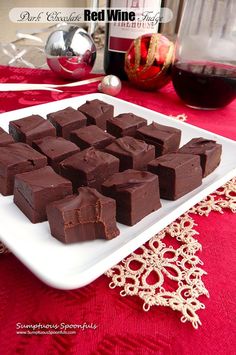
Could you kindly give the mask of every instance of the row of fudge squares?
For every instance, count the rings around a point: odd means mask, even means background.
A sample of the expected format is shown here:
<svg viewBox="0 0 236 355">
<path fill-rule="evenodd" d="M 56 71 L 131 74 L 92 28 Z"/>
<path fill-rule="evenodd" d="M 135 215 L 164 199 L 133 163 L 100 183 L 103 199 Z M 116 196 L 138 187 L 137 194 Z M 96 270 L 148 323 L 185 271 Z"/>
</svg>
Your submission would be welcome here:
<svg viewBox="0 0 236 355">
<path fill-rule="evenodd" d="M 101 188 L 102 195 L 95 189 L 88 187 L 81 187 L 73 194 L 71 182 L 57 174 L 48 166 L 37 170 L 16 175 L 14 189 L 14 202 L 27 217 L 34 223 L 42 222 L 48 219 L 52 236 L 65 243 L 69 243 L 100 238 L 111 239 L 119 235 L 119 230 L 116 225 L 116 221 L 129 226 L 134 225 L 151 213 L 158 210 L 161 206 L 159 190 L 168 198 L 177 198 L 199 186 L 202 181 L 202 172 L 200 166 L 200 158 L 194 155 L 172 154 L 161 157 L 160 167 L 162 174 L 158 175 L 149 172 L 130 169 L 122 172 L 115 173 L 102 183 Z M 170 174 L 169 168 L 174 169 L 177 164 L 176 174 Z M 180 165 L 187 157 L 188 162 L 184 167 Z M 156 169 L 157 165 L 152 163 L 149 167 Z M 161 169 L 162 164 L 167 166 L 166 170 Z M 173 185 L 166 183 L 167 181 Z"/>
<path fill-rule="evenodd" d="M 160 185 L 160 195 L 162 199 L 175 200 L 190 192 L 201 185 L 202 183 L 203 172 L 199 155 L 178 153 L 170 153 L 149 161 L 142 160 L 145 164 L 148 171 L 158 176 Z M 93 148 L 89 148 L 68 158 L 60 163 L 60 174 L 71 181 L 73 186 L 73 190 L 75 191 L 81 186 L 87 186 L 95 188 L 99 191 L 103 191 L 103 187 L 104 182 L 116 175 L 119 171 L 119 163 L 123 161 L 113 155 L 102 152 Z M 120 168 L 121 174 L 131 169 L 145 172 L 144 169 L 140 169 L 137 163 L 137 166 L 128 167 L 121 169 Z"/>
<path fill-rule="evenodd" d="M 91 101 L 87 101 L 76 110 L 70 107 L 47 115 L 48 121 L 37 115 L 34 115 L 10 122 L 9 130 L 13 138 L 2 130 L 0 130 L 0 146 L 15 142 L 12 139 L 32 145 L 35 140 L 49 136 L 60 136 L 67 139 L 71 139 L 81 149 L 85 149 L 91 146 L 101 149 L 112 143 L 115 137 L 118 138 L 125 136 L 133 136 L 146 142 L 147 144 L 155 146 L 155 157 L 176 151 L 178 150 L 181 136 L 181 131 L 175 128 L 154 123 L 147 125 L 147 121 L 143 118 L 130 113 L 123 113 L 114 118 L 114 107 L 105 102 L 96 99 Z M 208 148 L 208 151 L 215 147 L 210 141 L 203 140 L 191 141 L 189 146 L 182 149 L 183 153 L 187 148 L 187 153 Z M 92 126 L 85 127 L 87 124 Z M 107 132 L 102 131 L 106 128 Z"/>
<path fill-rule="evenodd" d="M 47 114 L 48 120 L 44 121 L 42 117 L 38 115 L 34 115 L 10 122 L 9 130 L 17 142 L 20 141 L 29 144 L 36 139 L 46 135 L 56 135 L 69 140 L 71 132 L 84 126 L 95 125 L 104 130 L 117 138 L 125 136 L 135 136 L 138 129 L 147 126 L 147 120 L 132 113 L 124 113 L 114 117 L 114 106 L 97 99 L 91 101 L 87 101 L 76 110 L 71 107 Z M 160 125 L 157 127 L 159 132 L 155 138 L 162 140 L 180 141 L 180 130 L 173 128 Z M 145 133 L 152 131 L 155 125 L 149 127 Z M 143 134 L 141 129 L 140 134 Z"/>
<path fill-rule="evenodd" d="M 176 152 L 163 155 L 155 159 L 155 149 L 153 145 L 148 144 L 144 141 L 138 140 L 130 136 L 126 136 L 117 139 L 107 146 L 101 151 L 91 147 L 71 156 L 60 163 L 60 173 L 71 180 L 76 186 L 76 182 L 81 184 L 78 179 L 84 180 L 85 173 L 90 173 L 90 178 L 86 177 L 87 185 L 89 180 L 95 183 L 98 179 L 103 180 L 103 175 L 115 173 L 118 168 L 120 172 L 128 169 L 145 170 L 149 170 L 153 164 L 164 167 L 162 168 L 175 171 L 178 168 L 185 169 L 187 168 L 191 170 L 191 165 L 188 166 L 188 161 L 192 159 L 199 162 L 202 177 L 205 177 L 215 170 L 220 162 L 222 150 L 222 146 L 213 141 L 202 138 L 195 138 L 182 147 Z M 99 189 L 100 181 L 98 185 L 92 186 Z M 168 166 L 168 161 L 172 161 L 172 165 Z M 159 174 L 158 169 L 155 173 Z M 110 166 L 112 170 L 109 172 Z"/>
<path fill-rule="evenodd" d="M 34 140 L 47 136 L 60 136 L 73 142 L 78 145 L 80 149 L 85 149 L 91 146 L 101 149 L 107 146 L 117 138 L 121 138 L 127 136 L 135 137 L 155 147 L 155 157 L 178 150 L 181 137 L 181 130 L 176 128 L 154 123 L 148 125 L 146 120 L 131 113 L 121 114 L 116 117 L 107 120 L 107 132 L 100 126 L 95 124 L 86 126 L 86 118 L 76 116 L 78 120 L 68 124 L 72 116 L 81 115 L 80 112 L 71 108 L 54 113 L 48 115 L 50 122 L 37 115 L 30 116 L 22 119 L 10 122 L 9 130 L 16 141 L 24 142 L 31 145 Z M 57 122 L 64 116 L 64 127 Z M 69 111 L 69 114 L 62 114 Z M 76 112 L 72 114 L 73 110 Z"/>
<path fill-rule="evenodd" d="M 72 112 L 79 113 L 79 111 L 70 108 L 61 111 L 61 117 L 58 112 L 50 114 L 55 121 L 57 116 L 57 123 L 60 122 L 60 118 L 64 118 L 63 123 L 72 124 L 65 135 L 68 138 L 81 149 L 85 149 L 92 146 L 98 149 L 102 149 L 106 148 L 113 154 L 119 157 L 123 157 L 126 153 L 135 155 L 134 149 L 137 149 L 136 156 L 137 158 L 140 152 L 146 149 L 144 155 L 153 157 L 153 145 L 155 148 L 155 157 L 169 153 L 178 151 L 181 135 L 181 131 L 175 128 L 154 123 L 147 125 L 146 119 L 130 114 L 122 114 L 109 120 L 108 130 L 110 133 L 105 132 L 96 125 L 80 127 L 86 124 L 85 120 L 78 119 L 80 128 L 75 129 L 74 122 L 70 122 L 69 117 L 73 116 Z M 21 141 L 33 146 L 35 140 L 42 139 L 46 140 L 40 143 L 47 147 L 46 149 L 51 155 L 50 148 L 54 152 L 54 143 L 60 151 L 63 149 L 75 151 L 75 146 L 60 140 L 47 139 L 46 136 L 56 136 L 55 127 L 51 123 L 39 116 L 34 115 L 22 119 L 10 122 L 10 131 L 16 141 Z M 219 154 L 219 146 L 213 141 L 200 138 L 191 140 L 188 144 L 181 148 L 180 152 L 187 153 L 199 154 L 201 157 L 202 168 L 204 169 L 204 177 L 214 170 L 204 168 L 204 162 L 209 154 L 211 156 L 218 152 Z M 6 145 L 14 142 L 12 137 L 2 130 L 0 132 L 0 146 Z M 140 168 L 135 166 L 123 164 L 123 158 L 121 164 L 121 169 L 134 168 Z M 141 143 L 131 138 L 126 138 L 133 135 L 140 140 L 147 143 L 147 145 Z M 125 137 L 115 140 L 114 134 L 116 137 L 123 136 Z M 59 142 L 62 148 L 59 149 Z M 54 123 L 56 127 L 56 121 Z"/>
<path fill-rule="evenodd" d="M 78 147 L 71 142 L 59 137 L 58 138 L 49 136 L 34 142 L 32 147 L 24 143 L 15 143 L 4 147 L 0 147 L 0 192 L 4 195 L 11 195 L 13 191 L 15 175 L 21 173 L 37 169 L 46 166 L 48 163 L 57 172 L 72 182 L 74 191 L 81 186 L 89 186 L 100 190 L 102 184 L 107 178 L 120 170 L 125 170 L 130 168 L 141 169 L 146 168 L 148 162 L 154 159 L 154 154 L 153 149 L 146 149 L 147 143 L 137 141 L 138 146 L 134 145 L 132 140 L 131 153 L 125 151 L 123 155 L 118 152 L 118 156 L 112 155 L 112 148 L 110 153 L 98 150 L 93 147 L 80 151 Z M 136 141 L 133 137 L 123 137 L 132 139 Z M 130 147 L 127 143 L 127 149 Z M 137 148 L 143 148 L 138 150 Z"/>
<path fill-rule="evenodd" d="M 24 140 L 29 143 L 35 148 L 47 156 L 50 164 L 58 171 L 58 164 L 67 157 L 79 151 L 79 149 L 85 149 L 92 146 L 98 149 L 105 149 L 110 153 L 118 157 L 122 163 L 120 169 L 123 170 L 130 168 L 145 168 L 146 163 L 154 158 L 154 145 L 155 149 L 155 156 L 157 156 L 177 151 L 179 146 L 181 132 L 175 128 L 152 123 L 151 125 L 143 127 L 137 130 L 136 135 L 139 139 L 138 140 L 127 136 L 118 139 L 94 125 L 81 128 L 74 131 L 70 135 L 72 143 L 62 138 L 56 139 L 53 131 L 45 131 L 46 137 L 32 141 L 33 137 Z M 214 141 L 201 138 L 195 138 L 178 150 L 183 153 L 200 155 L 203 172 L 204 177 L 210 174 L 219 164 L 221 152 L 221 146 Z M 0 128 L 0 147 L 13 143 L 15 143 L 11 135 L 7 134 L 4 130 Z M 30 129 L 30 123 L 33 117 L 33 115 L 28 122 L 28 118 L 19 120 L 23 122 L 29 123 L 28 130 L 32 133 Z M 43 127 L 46 121 L 41 117 L 40 121 Z M 33 122 L 37 125 L 37 115 Z M 140 160 L 140 154 L 144 158 Z M 130 159 L 126 158 L 130 155 Z"/>
<path fill-rule="evenodd" d="M 117 208 L 116 217 L 119 222 L 129 225 L 134 225 L 144 217 L 150 213 L 160 208 L 159 186 L 158 181 L 160 179 L 160 191 L 162 196 L 168 199 L 175 199 L 192 190 L 200 185 L 202 180 L 202 173 L 199 156 L 183 154 L 170 154 L 154 160 L 148 166 L 150 170 L 154 169 L 154 174 L 149 172 L 130 170 L 113 174 L 101 183 L 101 190 L 103 194 L 115 200 Z M 30 163 L 37 169 L 35 170 L 16 175 L 14 187 L 14 200 L 17 205 L 33 223 L 41 222 L 47 219 L 46 210 L 46 206 L 51 203 L 72 195 L 73 191 L 72 182 L 55 173 L 51 167 L 38 168 L 37 159 Z M 56 221 L 52 218 L 48 217 L 52 233 L 58 239 L 63 240 L 62 236 L 58 234 L 58 230 L 54 231 Z M 101 229 L 97 225 L 88 227 L 100 231 L 101 235 Z M 99 210 L 101 206 L 98 204 L 90 208 Z M 61 231 L 66 239 L 64 224 Z M 87 236 L 87 225 L 85 229 L 84 236 Z M 72 240 L 68 237 L 72 242 L 75 235 L 72 231 Z M 102 236 L 109 239 L 109 232 L 108 235 Z M 146 200 L 149 203 L 142 203 Z M 83 226 L 78 227 L 83 230 Z M 33 148 L 25 146 L 29 149 Z"/>
<path fill-rule="evenodd" d="M 119 159 L 113 155 L 96 149 L 92 147 L 84 150 L 80 151 L 78 147 L 71 142 L 59 137 L 58 138 L 49 136 L 34 142 L 34 148 L 24 143 L 14 143 L 0 148 L 0 193 L 6 196 L 13 194 L 14 182 L 16 174 L 28 172 L 42 168 L 49 164 L 57 172 L 72 182 L 74 191 L 81 186 L 88 186 L 96 188 L 100 190 L 101 184 L 111 175 L 119 171 L 120 163 Z"/>
<path fill-rule="evenodd" d="M 180 148 L 181 131 L 175 128 L 159 124 L 154 122 L 149 125 L 142 125 L 141 128 L 134 127 L 135 125 L 132 120 L 129 120 L 131 116 L 134 120 L 143 119 L 131 114 L 122 114 L 107 122 L 108 126 L 107 133 L 96 126 L 89 126 L 75 130 L 71 133 L 70 138 L 81 150 L 91 147 L 104 150 L 120 159 L 120 170 L 122 171 L 130 168 L 139 169 L 145 169 L 148 161 L 157 157 L 171 153 L 178 153 L 199 155 L 204 178 L 210 174 L 219 165 L 222 151 L 222 147 L 214 141 L 203 138 L 194 138 Z M 124 130 L 122 134 L 117 134 L 117 121 Z M 111 121 L 116 121 L 114 130 L 109 128 Z M 125 127 L 132 128 L 133 136 L 130 131 L 125 131 Z"/>
<path fill-rule="evenodd" d="M 40 139 L 46 136 L 57 136 L 69 139 L 78 145 L 80 149 L 85 149 L 91 146 L 101 149 L 108 145 L 116 138 L 120 138 L 126 136 L 133 136 L 155 146 L 156 157 L 169 152 L 175 152 L 179 147 L 181 135 L 181 131 L 175 128 L 153 123 L 147 126 L 147 121 L 143 118 L 130 113 L 121 114 L 116 117 L 106 118 L 107 133 L 101 125 L 96 125 L 97 120 L 89 121 L 88 127 L 88 118 L 81 112 L 70 107 L 60 111 L 48 114 L 48 121 L 38 115 L 34 115 L 9 122 L 9 131 L 13 138 L 8 136 L 7 140 L 9 144 L 14 140 L 32 145 L 35 140 Z M 2 134 L 2 145 L 6 144 L 6 139 L 7 135 L 5 131 L 5 138 Z M 100 100 L 87 101 L 83 106 L 93 103 Z"/>
<path fill-rule="evenodd" d="M 102 193 L 99 193 L 96 189 L 88 187 L 80 187 L 73 195 L 71 182 L 57 174 L 51 167 L 48 166 L 37 170 L 16 175 L 14 190 L 14 202 L 18 207 L 29 219 L 33 223 L 38 223 L 48 220 L 52 235 L 59 240 L 65 243 L 70 243 L 78 241 L 89 240 L 100 238 L 111 239 L 119 235 L 119 229 L 117 228 L 116 221 L 131 226 L 141 221 L 144 217 L 153 212 L 158 210 L 161 206 L 160 199 L 158 177 L 152 173 L 133 170 L 131 169 L 124 172 L 116 173 L 105 181 L 102 186 Z M 147 200 L 149 203 L 142 203 Z"/>
<path fill-rule="evenodd" d="M 46 136 L 58 136 L 69 140 L 71 132 L 77 129 L 90 125 L 95 125 L 104 130 L 106 129 L 106 123 L 108 119 L 113 118 L 114 114 L 114 107 L 100 100 L 96 100 L 88 101 L 84 104 L 80 106 L 77 110 L 71 107 L 68 107 L 62 110 L 47 114 L 47 121 L 39 115 L 33 115 L 9 122 L 9 133 L 11 134 L 15 141 L 26 143 L 32 146 L 32 142 Z"/>
<path fill-rule="evenodd" d="M 155 146 L 156 156 L 177 150 L 179 146 L 181 135 L 181 131 L 175 128 L 153 123 L 147 127 L 147 120 L 132 113 L 124 113 L 114 117 L 114 106 L 99 100 L 96 99 L 91 101 L 87 101 L 76 110 L 70 107 L 51 113 L 47 115 L 48 120 L 44 120 L 40 115 L 34 115 L 9 122 L 9 131 L 15 141 L 22 142 L 32 145 L 33 141 L 46 136 L 59 136 L 68 139 L 74 139 L 82 150 L 92 145 L 97 146 L 100 142 L 102 149 L 105 145 L 110 143 L 113 137 L 119 138 L 125 136 L 133 136 L 146 141 L 146 142 Z M 95 127 L 72 134 L 72 132 L 89 125 L 95 125 Z M 101 130 L 107 129 L 107 133 Z M 95 138 L 91 142 L 91 137 Z"/>
<path fill-rule="evenodd" d="M 148 172 L 142 172 L 130 169 L 124 172 L 116 173 L 105 182 L 102 186 L 102 194 L 95 189 L 86 187 L 79 187 L 78 193 L 48 204 L 46 208 L 47 215 L 52 235 L 59 240 L 65 243 L 69 243 L 100 238 L 111 239 L 117 236 L 120 232 L 116 225 L 116 221 L 131 226 L 137 223 L 149 214 L 158 210 L 161 206 L 159 192 L 158 177 Z M 150 203 L 143 204 L 144 199 Z"/>
<path fill-rule="evenodd" d="M 200 139 L 196 139 L 194 144 L 198 149 L 191 148 L 191 144 L 187 144 L 180 149 L 178 153 L 173 153 L 164 155 L 155 159 L 154 147 L 143 142 L 128 136 L 118 139 L 108 146 L 105 151 L 98 150 L 93 147 L 80 151 L 78 147 L 71 142 L 59 137 L 58 138 L 49 136 L 37 141 L 33 143 L 35 150 L 31 147 L 23 143 L 19 143 L 11 144 L 5 147 L 0 147 L 0 192 L 4 195 L 9 195 L 13 193 L 14 177 L 17 173 L 26 172 L 40 168 L 48 164 L 52 166 L 54 170 L 72 182 L 74 190 L 81 186 L 89 186 L 100 190 L 102 182 L 106 180 L 109 176 L 119 171 L 123 171 L 128 169 L 149 170 L 159 175 L 164 171 L 169 171 L 176 175 L 178 169 L 183 170 L 190 169 L 190 173 L 195 164 L 189 166 L 188 162 L 192 160 L 199 162 L 203 177 L 207 175 L 211 172 L 219 165 L 221 154 L 221 145 L 214 143 L 216 142 Z M 163 198 L 166 198 L 163 193 Z"/>
<path fill-rule="evenodd" d="M 155 123 L 148 125 L 146 120 L 130 113 L 126 114 L 122 114 L 114 118 L 107 121 L 107 133 L 97 125 L 86 126 L 86 121 L 79 120 L 76 122 L 77 126 L 73 123 L 62 135 L 62 126 L 58 127 L 59 116 L 56 123 L 54 116 L 54 121 L 50 121 L 56 126 L 54 127 L 48 120 L 44 120 L 41 116 L 34 115 L 10 122 L 9 127 L 10 132 L 16 141 L 23 142 L 32 145 L 35 140 L 41 139 L 47 136 L 61 136 L 66 139 L 69 139 L 77 145 L 81 149 L 85 149 L 91 146 L 100 149 L 104 148 L 115 140 L 126 136 L 135 136 L 140 140 L 146 141 L 146 143 L 155 147 L 155 156 L 157 156 L 178 150 L 181 137 L 181 131 L 175 128 Z M 117 127 L 122 127 L 122 132 L 120 135 Z M 140 120 L 144 121 L 140 127 L 138 122 Z M 64 115 L 66 118 L 65 122 L 70 122 L 68 118 Z M 57 113 L 48 114 L 49 117 Z M 78 114 L 78 110 L 74 110 Z M 64 112 L 68 109 L 62 111 Z"/>
<path fill-rule="evenodd" d="M 70 107 L 51 113 L 47 115 L 48 120 L 54 125 L 57 131 L 57 135 L 69 139 L 70 133 L 75 129 L 89 125 L 95 125 L 100 128 L 107 131 L 114 136 L 118 138 L 126 135 L 135 136 L 137 129 L 147 125 L 147 120 L 132 113 L 124 113 L 114 117 L 114 106 L 100 100 L 96 99 L 91 101 L 87 101 L 76 110 Z"/>
<path fill-rule="evenodd" d="M 131 113 L 119 115 L 113 119 L 107 120 L 107 132 L 95 125 L 87 126 L 71 131 L 69 139 L 77 145 L 82 150 L 92 146 L 98 149 L 103 149 L 116 140 L 121 143 L 126 139 L 131 141 L 136 138 L 136 139 L 141 140 L 152 146 L 155 150 L 155 157 L 168 153 L 177 151 L 179 147 L 181 136 L 181 130 L 153 122 L 152 124 L 148 125 L 146 120 Z M 136 120 L 140 120 L 139 119 L 144 121 L 140 129 Z M 117 127 L 123 127 L 120 133 L 117 129 Z M 125 137 L 132 137 L 130 139 Z"/>
<path fill-rule="evenodd" d="M 102 131 L 101 140 L 97 139 L 96 133 L 97 127 L 95 126 L 85 127 L 87 128 L 92 128 L 89 135 L 90 143 L 97 140 L 97 144 L 91 146 L 97 149 L 101 149 L 119 159 L 119 170 L 122 171 L 130 169 L 146 170 L 149 162 L 155 159 L 155 148 L 154 146 L 143 141 L 129 136 L 122 137 L 115 140 L 106 135 L 108 134 Z M 178 153 L 199 155 L 204 178 L 205 177 L 210 174 L 220 164 L 221 150 L 221 145 L 211 140 L 207 140 L 203 138 L 194 138 L 189 142 L 178 150 Z M 59 163 L 65 159 L 79 152 L 78 144 L 74 144 L 62 138 L 48 137 L 33 142 L 33 147 L 40 152 L 47 156 L 49 165 L 51 165 L 56 171 L 60 171 Z M 84 155 L 88 156 L 89 152 L 91 153 L 91 160 L 94 154 L 94 149 L 88 150 L 89 144 L 84 147 L 86 152 L 78 154 L 74 157 L 72 157 L 66 161 L 61 165 L 61 169 L 64 169 L 64 166 L 68 164 L 80 167 L 80 163 L 81 159 L 84 160 Z M 86 140 L 85 135 L 88 139 L 88 135 L 85 129 L 79 129 L 83 131 L 80 135 L 80 138 Z M 106 157 L 106 155 L 97 153 L 97 164 Z M 77 139 L 79 135 L 73 142 L 78 143 Z"/>
</svg>

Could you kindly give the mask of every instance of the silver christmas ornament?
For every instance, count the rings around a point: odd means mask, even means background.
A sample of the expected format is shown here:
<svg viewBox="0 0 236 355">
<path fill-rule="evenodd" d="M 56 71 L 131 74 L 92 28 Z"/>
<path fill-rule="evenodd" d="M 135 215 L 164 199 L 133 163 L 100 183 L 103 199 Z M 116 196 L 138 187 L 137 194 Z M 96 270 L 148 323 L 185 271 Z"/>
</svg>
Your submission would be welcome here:
<svg viewBox="0 0 236 355">
<path fill-rule="evenodd" d="M 45 48 L 48 66 L 50 67 L 52 71 L 58 74 L 58 75 L 67 79 L 78 80 L 88 76 L 92 69 L 96 58 L 96 48 L 92 38 L 85 30 L 76 26 L 65 26 L 51 33 L 47 41 Z"/>
<path fill-rule="evenodd" d="M 117 95 L 120 92 L 121 88 L 121 82 L 119 78 L 117 76 L 113 75 L 108 75 L 104 77 L 101 82 L 98 86 L 98 90 L 103 93 L 106 94 L 113 96 Z"/>
</svg>

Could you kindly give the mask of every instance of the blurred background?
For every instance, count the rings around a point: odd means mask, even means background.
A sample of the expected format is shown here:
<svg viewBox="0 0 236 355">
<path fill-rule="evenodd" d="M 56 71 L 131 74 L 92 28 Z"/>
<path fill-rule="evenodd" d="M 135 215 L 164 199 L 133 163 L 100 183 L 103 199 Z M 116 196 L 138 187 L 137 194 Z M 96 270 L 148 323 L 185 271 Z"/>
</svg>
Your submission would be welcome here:
<svg viewBox="0 0 236 355">
<path fill-rule="evenodd" d="M 92 7 L 96 3 L 99 7 L 103 7 L 107 4 L 105 0 L 89 1 L 91 0 L 34 0 L 33 2 L 28 0 L 0 0 L 0 21 L 1 25 L 0 38 L 0 65 L 11 65 L 23 67 L 22 66 L 47 68 L 43 49 L 50 32 L 56 27 L 49 28 L 49 24 L 35 23 L 25 23 L 23 24 L 11 22 L 9 18 L 9 12 L 12 8 L 19 7 L 40 7 L 38 8 L 47 7 L 53 8 L 58 7 Z M 162 0 L 162 6 L 170 8 L 174 14 L 172 21 L 169 23 L 161 25 L 160 32 L 167 36 L 169 39 L 174 40 L 178 29 L 184 3 L 185 0 Z M 103 70 L 103 53 L 105 30 L 105 24 L 101 23 L 95 26 L 93 25 L 80 23 L 80 26 L 92 32 L 98 50 L 97 55 L 97 59 L 93 71 L 100 74 Z M 19 33 L 34 34 L 43 41 L 41 42 L 17 38 Z M 15 59 L 19 53 L 19 59 Z M 41 30 L 43 32 L 36 33 Z M 25 60 L 21 60 L 22 56 Z"/>
</svg>

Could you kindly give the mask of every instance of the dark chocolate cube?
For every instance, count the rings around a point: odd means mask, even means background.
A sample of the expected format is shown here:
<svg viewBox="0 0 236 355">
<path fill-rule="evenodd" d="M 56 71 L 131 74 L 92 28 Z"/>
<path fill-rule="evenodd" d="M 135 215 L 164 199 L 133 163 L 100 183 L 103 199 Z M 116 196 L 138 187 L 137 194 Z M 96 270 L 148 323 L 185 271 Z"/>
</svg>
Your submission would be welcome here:
<svg viewBox="0 0 236 355">
<path fill-rule="evenodd" d="M 9 131 L 12 135 L 15 140 L 19 142 L 23 142 L 31 146 L 33 141 L 46 136 L 56 136 L 56 129 L 49 121 L 38 115 L 33 115 L 24 118 L 12 121 L 9 124 Z"/>
<path fill-rule="evenodd" d="M 120 171 L 123 171 L 127 169 L 136 169 L 145 170 L 147 166 L 148 162 L 149 162 L 155 158 L 155 147 L 146 143 L 146 142 L 139 140 L 129 136 L 125 136 L 116 140 L 105 148 L 104 150 L 120 159 Z"/>
<path fill-rule="evenodd" d="M 0 147 L 6 146 L 6 145 L 10 144 L 15 143 L 15 142 L 12 136 L 6 132 L 0 127 Z"/>
<path fill-rule="evenodd" d="M 46 209 L 47 204 L 54 201 L 61 199 L 67 196 L 72 194 L 72 183 L 54 172 L 54 170 L 48 166 L 43 168 L 33 171 L 16 175 L 15 179 L 14 196 L 14 202 L 19 208 L 29 219 L 33 223 L 37 223 L 42 222 L 47 220 Z M 57 223 L 59 221 L 54 221 Z"/>
<path fill-rule="evenodd" d="M 216 141 L 212 140 L 208 140 L 201 137 L 202 138 L 195 138 L 189 141 L 189 142 L 179 149 L 179 153 L 199 155 L 202 169 L 203 177 L 205 177 L 215 170 L 220 163 L 222 150 L 222 146 L 221 145 L 216 143 Z"/>
<path fill-rule="evenodd" d="M 111 239 L 119 235 L 119 229 L 117 228 L 115 219 L 116 213 L 116 204 L 113 199 L 103 196 L 94 189 L 86 187 L 82 187 L 78 189 L 79 195 L 69 196 L 61 200 L 52 203 L 47 206 L 47 214 L 52 235 L 57 239 L 64 243 L 72 243 L 82 241 L 92 240 L 100 238 L 105 239 Z"/>
<path fill-rule="evenodd" d="M 156 153 L 156 157 L 169 153 L 177 151 L 179 147 L 181 136 L 181 130 L 176 128 L 163 125 L 154 122 L 147 126 L 139 128 L 136 133 L 136 137 L 143 140 L 147 143 L 155 146 Z"/>
<path fill-rule="evenodd" d="M 102 193 L 105 195 L 115 199 L 117 207 L 117 221 L 126 225 L 132 226 L 149 214 L 157 210 L 161 207 L 159 192 L 159 185 L 157 176 L 148 172 L 134 170 L 130 169 L 120 173 L 116 173 L 105 181 L 102 186 Z"/>
<path fill-rule="evenodd" d="M 71 181 L 73 185 L 74 191 L 76 191 L 78 187 L 85 186 L 93 187 L 100 190 L 101 184 L 111 175 L 119 171 L 119 159 L 109 154 L 95 149 L 92 147 L 77 153 L 61 162 L 60 165 L 60 174 L 65 177 Z"/>
<path fill-rule="evenodd" d="M 66 109 L 60 110 L 56 112 L 50 113 L 47 116 L 48 120 L 53 124 L 56 129 L 57 135 L 66 139 L 70 139 L 70 133 L 74 130 L 86 126 L 87 120 L 86 116 L 84 114 L 77 110 L 72 108 L 73 107 L 67 107 Z"/>
<path fill-rule="evenodd" d="M 199 156 L 188 154 L 170 153 L 157 158 L 148 164 L 148 170 L 153 173 L 158 175 L 159 179 L 160 189 L 160 194 L 161 198 L 171 200 L 175 200 L 179 198 L 198 187 L 202 184 L 202 173 L 200 164 L 200 160 Z"/>
<path fill-rule="evenodd" d="M 38 169 L 47 166 L 47 158 L 29 146 L 23 143 L 15 143 L 9 145 L 5 147 L 0 147 L 0 192 L 4 195 L 9 195 L 13 194 L 14 182 L 15 176 L 16 174 L 30 171 Z"/>
<path fill-rule="evenodd" d="M 48 160 L 48 164 L 57 172 L 59 172 L 59 163 L 63 160 L 76 153 L 80 151 L 80 149 L 73 143 L 61 137 L 53 137 L 49 136 L 38 140 L 34 141 L 32 146 L 35 149 L 46 156 Z"/>
<path fill-rule="evenodd" d="M 78 109 L 81 112 L 87 117 L 87 124 L 90 125 L 96 125 L 101 128 L 105 130 L 106 128 L 106 124 L 107 120 L 113 117 L 114 113 L 114 108 L 113 106 L 102 101 L 97 99 L 90 101 L 86 101 L 86 103 L 80 106 Z"/>
<path fill-rule="evenodd" d="M 127 136 L 131 136 L 135 137 L 137 129 L 147 125 L 147 121 L 143 118 L 135 115 L 136 114 L 130 113 L 124 113 L 108 120 L 107 123 L 107 132 L 118 138 L 120 137 Z"/>
<path fill-rule="evenodd" d="M 93 125 L 92 125 L 79 129 L 72 132 L 70 137 L 71 141 L 78 145 L 80 148 L 82 150 L 93 146 L 94 147 L 98 149 L 102 149 L 104 148 L 115 140 L 115 137 L 114 137 L 108 133 L 104 132 L 102 129 L 97 126 Z"/>
</svg>

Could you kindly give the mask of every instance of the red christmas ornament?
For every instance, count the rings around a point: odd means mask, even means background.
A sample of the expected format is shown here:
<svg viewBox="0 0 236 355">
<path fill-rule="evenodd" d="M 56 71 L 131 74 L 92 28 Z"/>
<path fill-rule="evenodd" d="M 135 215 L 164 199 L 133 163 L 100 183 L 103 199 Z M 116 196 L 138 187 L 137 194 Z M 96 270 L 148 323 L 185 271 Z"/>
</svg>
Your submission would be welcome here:
<svg viewBox="0 0 236 355">
<path fill-rule="evenodd" d="M 125 70 L 130 81 L 136 86 L 145 90 L 154 90 L 159 89 L 167 84 L 171 79 L 171 65 L 173 54 L 174 44 L 161 34 L 148 34 L 137 38 L 132 43 L 126 54 L 125 61 Z"/>
</svg>

